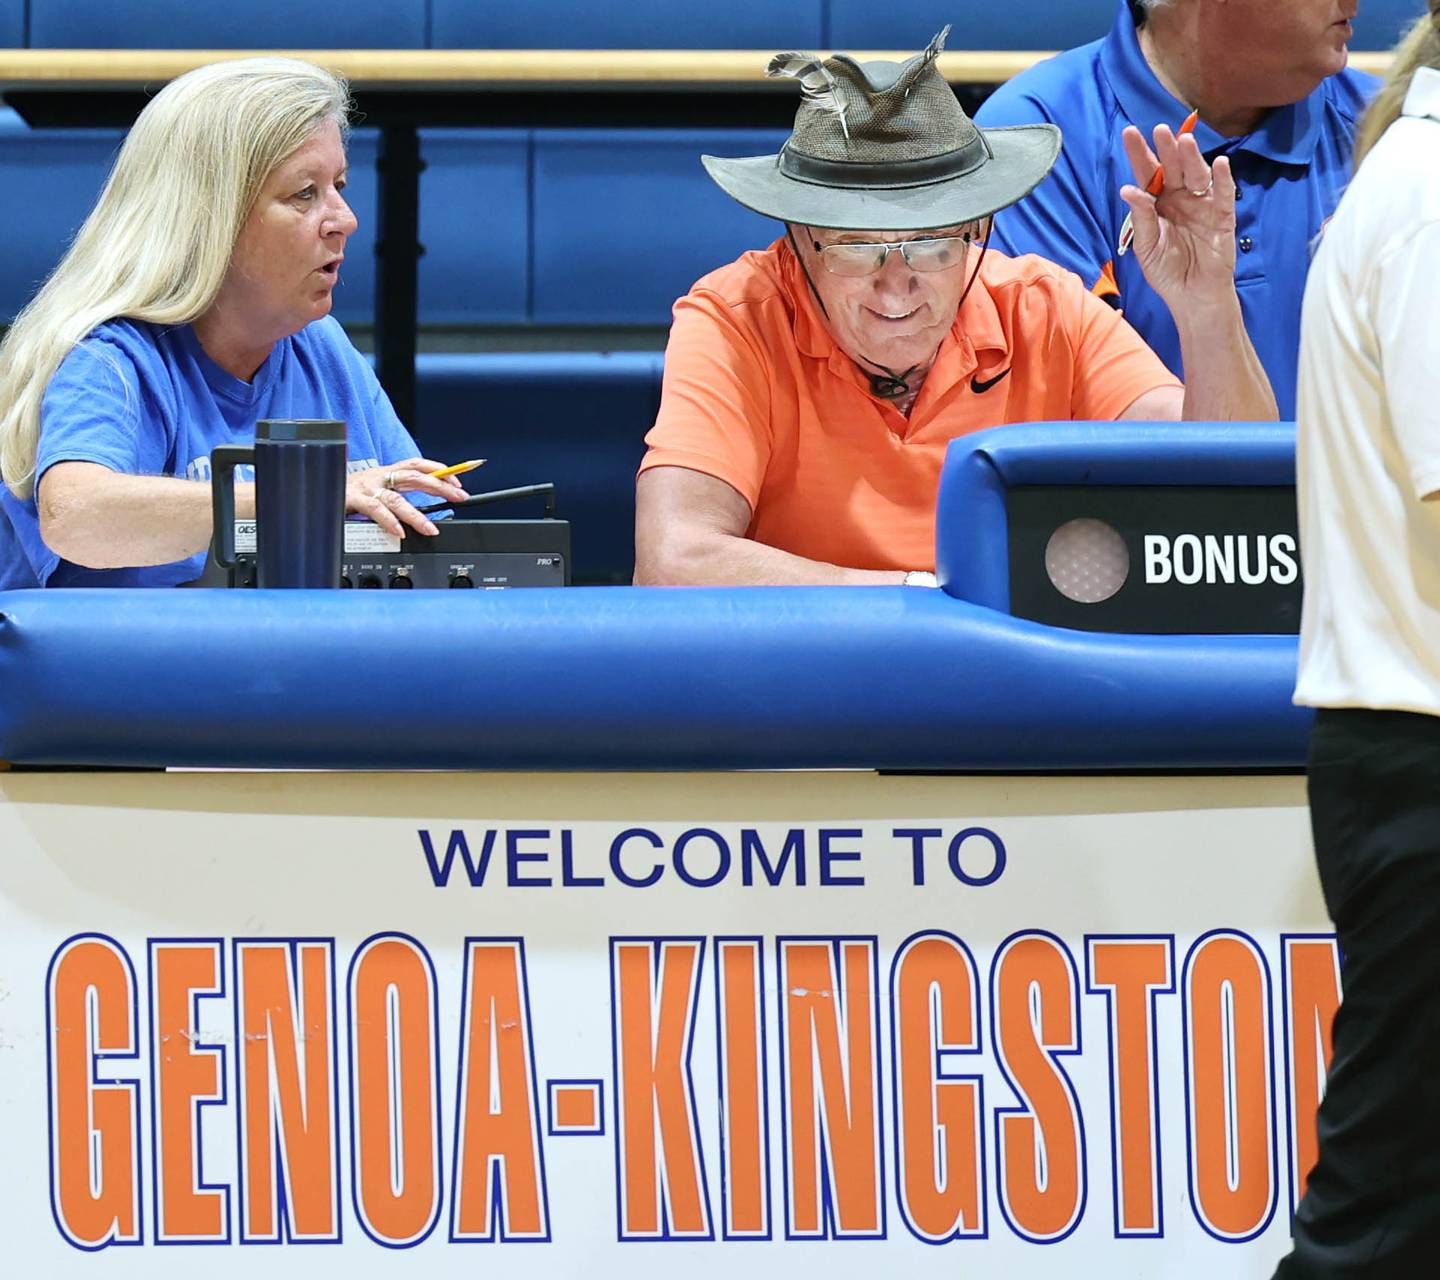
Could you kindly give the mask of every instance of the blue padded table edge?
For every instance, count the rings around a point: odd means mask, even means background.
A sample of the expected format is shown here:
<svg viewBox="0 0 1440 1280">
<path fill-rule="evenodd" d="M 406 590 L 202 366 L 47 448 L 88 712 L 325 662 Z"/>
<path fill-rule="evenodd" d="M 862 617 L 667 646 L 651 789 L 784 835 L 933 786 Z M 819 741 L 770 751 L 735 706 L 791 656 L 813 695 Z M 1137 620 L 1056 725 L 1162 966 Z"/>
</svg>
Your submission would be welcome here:
<svg viewBox="0 0 1440 1280">
<path fill-rule="evenodd" d="M 953 597 L 1006 612 L 1009 607 L 1006 489 L 1021 485 L 1117 485 L 1286 486 L 1295 481 L 1295 427 L 1293 423 L 1110 422 L 1100 423 L 1066 421 L 1002 426 L 956 439 L 948 447 L 938 492 L 936 528 L 936 571 L 941 587 Z"/>
<path fill-rule="evenodd" d="M 1101 635 L 1043 627 L 954 599 L 940 590 L 897 588 L 591 589 L 404 593 L 89 590 L 0 592 L 0 759 L 35 765 L 495 769 L 641 769 L 832 768 L 1001 770 L 1291 767 L 1301 763 L 1311 716 L 1290 704 L 1297 652 L 1294 637 Z"/>
</svg>

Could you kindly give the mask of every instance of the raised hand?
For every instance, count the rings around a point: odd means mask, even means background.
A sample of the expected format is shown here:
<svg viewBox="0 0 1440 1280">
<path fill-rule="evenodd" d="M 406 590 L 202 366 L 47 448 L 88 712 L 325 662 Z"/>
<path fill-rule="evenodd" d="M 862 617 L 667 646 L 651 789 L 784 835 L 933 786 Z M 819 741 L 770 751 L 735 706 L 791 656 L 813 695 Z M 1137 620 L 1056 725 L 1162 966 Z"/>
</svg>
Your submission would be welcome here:
<svg viewBox="0 0 1440 1280">
<path fill-rule="evenodd" d="M 1119 193 L 1130 209 L 1134 231 L 1133 248 L 1146 279 L 1172 310 L 1234 299 L 1235 259 L 1235 187 L 1228 157 L 1219 155 L 1212 166 L 1205 161 L 1193 136 L 1177 137 L 1166 124 L 1155 128 L 1153 150 L 1135 126 L 1126 127 L 1122 139 L 1138 185 L 1124 185 Z M 1153 197 L 1145 189 L 1160 166 L 1164 168 L 1163 189 Z"/>
</svg>

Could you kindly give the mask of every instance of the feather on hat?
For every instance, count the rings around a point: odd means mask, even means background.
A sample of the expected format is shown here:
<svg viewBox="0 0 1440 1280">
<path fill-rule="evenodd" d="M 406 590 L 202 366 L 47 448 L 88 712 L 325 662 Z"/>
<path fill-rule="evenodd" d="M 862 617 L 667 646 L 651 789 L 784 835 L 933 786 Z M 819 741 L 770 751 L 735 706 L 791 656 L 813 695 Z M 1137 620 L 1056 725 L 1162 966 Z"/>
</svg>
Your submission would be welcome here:
<svg viewBox="0 0 1440 1280">
<path fill-rule="evenodd" d="M 884 231 L 919 230 L 956 225 L 983 217 L 1022 198 L 1045 177 L 1059 153 L 1060 131 L 1048 124 L 981 130 L 968 118 L 936 64 L 950 30 L 947 26 L 918 54 L 902 62 L 874 61 L 861 64 L 846 54 L 782 53 L 769 60 L 767 75 L 797 79 L 802 95 L 791 136 L 777 155 L 730 159 L 702 155 L 702 162 L 713 180 L 741 204 L 782 221 L 822 227 Z"/>
</svg>

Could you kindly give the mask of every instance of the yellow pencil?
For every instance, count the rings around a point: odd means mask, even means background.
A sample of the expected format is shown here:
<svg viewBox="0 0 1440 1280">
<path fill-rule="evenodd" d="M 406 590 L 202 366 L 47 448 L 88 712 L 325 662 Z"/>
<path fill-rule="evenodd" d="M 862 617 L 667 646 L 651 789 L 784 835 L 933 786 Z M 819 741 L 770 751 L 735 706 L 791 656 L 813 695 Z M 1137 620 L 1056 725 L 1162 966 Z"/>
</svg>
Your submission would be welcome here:
<svg viewBox="0 0 1440 1280">
<path fill-rule="evenodd" d="M 486 459 L 481 458 L 460 462 L 431 473 L 433 479 L 441 479 L 468 472 L 478 468 L 486 463 Z"/>
</svg>

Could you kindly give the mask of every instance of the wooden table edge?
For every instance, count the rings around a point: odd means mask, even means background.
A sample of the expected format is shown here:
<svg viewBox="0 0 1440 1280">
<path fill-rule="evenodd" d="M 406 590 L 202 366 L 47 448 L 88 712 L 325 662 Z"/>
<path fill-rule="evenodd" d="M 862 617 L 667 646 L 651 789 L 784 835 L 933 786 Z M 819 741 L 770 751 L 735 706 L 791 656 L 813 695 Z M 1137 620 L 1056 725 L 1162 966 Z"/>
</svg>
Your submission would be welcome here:
<svg viewBox="0 0 1440 1280">
<path fill-rule="evenodd" d="M 164 50 L 0 49 L 0 91 L 133 90 L 157 86 L 195 67 L 216 61 L 277 54 L 309 60 L 343 74 L 358 90 L 551 90 L 567 88 L 630 90 L 642 87 L 671 91 L 794 89 L 788 80 L 768 80 L 763 72 L 772 54 L 754 50 Z M 956 51 L 940 55 L 940 68 L 949 81 L 959 84 L 1001 84 L 1053 53 L 1038 51 Z M 1350 65 L 1380 74 L 1388 63 L 1389 53 L 1355 53 Z M 905 58 L 904 52 L 871 51 L 853 54 L 860 60 Z"/>
</svg>

